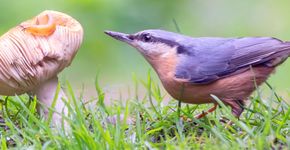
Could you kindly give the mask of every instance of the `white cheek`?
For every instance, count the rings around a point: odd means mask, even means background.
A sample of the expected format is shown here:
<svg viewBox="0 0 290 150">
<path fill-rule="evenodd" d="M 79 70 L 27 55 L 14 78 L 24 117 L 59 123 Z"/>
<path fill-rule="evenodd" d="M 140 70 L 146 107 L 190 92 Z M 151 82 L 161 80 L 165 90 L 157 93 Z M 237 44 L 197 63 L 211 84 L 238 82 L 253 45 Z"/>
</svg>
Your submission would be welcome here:
<svg viewBox="0 0 290 150">
<path fill-rule="evenodd" d="M 165 52 L 159 57 L 166 58 L 171 54 L 171 51 L 166 51 L 168 52 Z"/>
<path fill-rule="evenodd" d="M 139 46 L 143 51 L 147 53 L 158 52 L 159 51 L 158 46 L 158 45 L 150 43 L 141 42 L 140 41 Z"/>
<path fill-rule="evenodd" d="M 147 54 L 155 55 L 159 55 L 160 57 L 165 58 L 169 56 L 170 54 L 171 56 L 172 51 L 174 51 L 176 47 L 171 47 L 165 44 L 159 43 L 149 43 L 141 42 L 139 43 L 138 44 L 138 49 L 144 53 Z"/>
<path fill-rule="evenodd" d="M 164 53 L 168 51 L 168 49 L 170 49 L 172 48 L 164 44 L 160 43 L 152 43 L 140 42 L 139 45 L 140 48 L 144 51 L 148 53 Z"/>
</svg>

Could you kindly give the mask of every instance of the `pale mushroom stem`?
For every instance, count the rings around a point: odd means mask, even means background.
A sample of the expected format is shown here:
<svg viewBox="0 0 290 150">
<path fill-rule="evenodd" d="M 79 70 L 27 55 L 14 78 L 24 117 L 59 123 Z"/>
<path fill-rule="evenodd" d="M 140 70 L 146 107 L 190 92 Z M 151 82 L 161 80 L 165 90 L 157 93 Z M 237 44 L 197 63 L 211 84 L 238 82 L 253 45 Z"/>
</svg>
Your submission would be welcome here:
<svg viewBox="0 0 290 150">
<path fill-rule="evenodd" d="M 49 113 L 49 107 L 51 107 L 55 97 L 58 85 L 58 80 L 57 76 L 56 76 L 52 78 L 43 83 L 35 89 L 34 93 L 36 94 L 37 98 L 44 106 L 42 106 L 38 105 L 38 110 L 41 114 L 42 112 L 44 116 L 47 120 Z M 55 125 L 61 125 L 62 121 L 62 117 L 61 114 L 63 114 L 65 116 L 69 115 L 68 114 L 68 110 L 63 100 L 67 100 L 67 98 L 65 94 L 61 88 L 57 96 L 56 103 L 54 109 L 57 113 L 53 113 L 52 118 L 52 123 Z"/>
</svg>

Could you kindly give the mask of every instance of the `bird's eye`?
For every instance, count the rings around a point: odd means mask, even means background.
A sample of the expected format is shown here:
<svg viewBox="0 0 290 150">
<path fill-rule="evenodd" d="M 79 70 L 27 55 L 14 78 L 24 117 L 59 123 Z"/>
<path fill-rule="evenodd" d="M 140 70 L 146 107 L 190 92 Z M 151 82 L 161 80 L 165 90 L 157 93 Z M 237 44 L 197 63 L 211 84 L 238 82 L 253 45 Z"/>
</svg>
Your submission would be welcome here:
<svg viewBox="0 0 290 150">
<path fill-rule="evenodd" d="M 152 37 L 148 34 L 144 34 L 142 37 L 142 38 L 144 42 L 148 42 L 151 41 Z"/>
</svg>

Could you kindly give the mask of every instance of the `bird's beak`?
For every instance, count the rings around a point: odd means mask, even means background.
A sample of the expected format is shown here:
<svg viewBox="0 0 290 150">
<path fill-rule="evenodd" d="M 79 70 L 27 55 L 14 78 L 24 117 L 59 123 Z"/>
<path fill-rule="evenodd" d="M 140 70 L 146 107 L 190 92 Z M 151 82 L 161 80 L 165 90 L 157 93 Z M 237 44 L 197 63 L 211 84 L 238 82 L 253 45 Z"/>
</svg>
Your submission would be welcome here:
<svg viewBox="0 0 290 150">
<path fill-rule="evenodd" d="M 127 42 L 125 43 L 131 44 L 133 40 L 129 38 L 129 34 L 122 33 L 118 32 L 110 31 L 105 31 L 105 35 L 106 34 L 120 41 Z"/>
</svg>

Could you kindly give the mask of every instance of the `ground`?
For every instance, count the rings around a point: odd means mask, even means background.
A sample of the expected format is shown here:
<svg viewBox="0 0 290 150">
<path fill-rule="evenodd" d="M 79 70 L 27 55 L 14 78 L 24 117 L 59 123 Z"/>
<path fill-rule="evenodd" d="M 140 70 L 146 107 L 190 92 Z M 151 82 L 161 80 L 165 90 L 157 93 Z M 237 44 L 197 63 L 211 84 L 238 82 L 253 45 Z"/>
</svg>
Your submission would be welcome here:
<svg viewBox="0 0 290 150">
<path fill-rule="evenodd" d="M 109 105 L 105 105 L 105 93 L 96 81 L 96 90 L 98 94 L 94 99 L 84 101 L 82 94 L 76 95 L 68 82 L 64 86 L 67 92 L 70 116 L 65 119 L 68 123 L 68 130 L 61 127 L 52 126 L 49 119 L 44 119 L 36 113 L 36 108 L 37 100 L 26 96 L 2 97 L 1 104 L 1 117 L 0 122 L 1 148 L 4 149 L 14 148 L 19 149 L 124 149 L 290 149 L 290 106 L 270 88 L 271 94 L 266 98 L 262 98 L 263 92 L 258 91 L 253 95 L 240 119 L 236 119 L 231 113 L 229 108 L 223 105 L 220 100 L 216 97 L 215 98 L 220 105 L 216 112 L 208 115 L 204 118 L 198 120 L 193 117 L 202 111 L 211 107 L 211 104 L 203 105 L 194 105 L 182 104 L 178 108 L 178 101 L 173 100 L 168 103 L 163 103 L 165 93 L 161 91 L 158 85 L 148 76 L 148 80 L 135 83 L 134 90 L 130 93 L 135 93 L 131 98 L 125 99 L 119 99 Z M 141 97 L 136 93 L 137 89 L 143 87 L 147 90 L 146 95 Z M 233 124 L 227 125 L 229 120 L 233 120 Z"/>
</svg>

